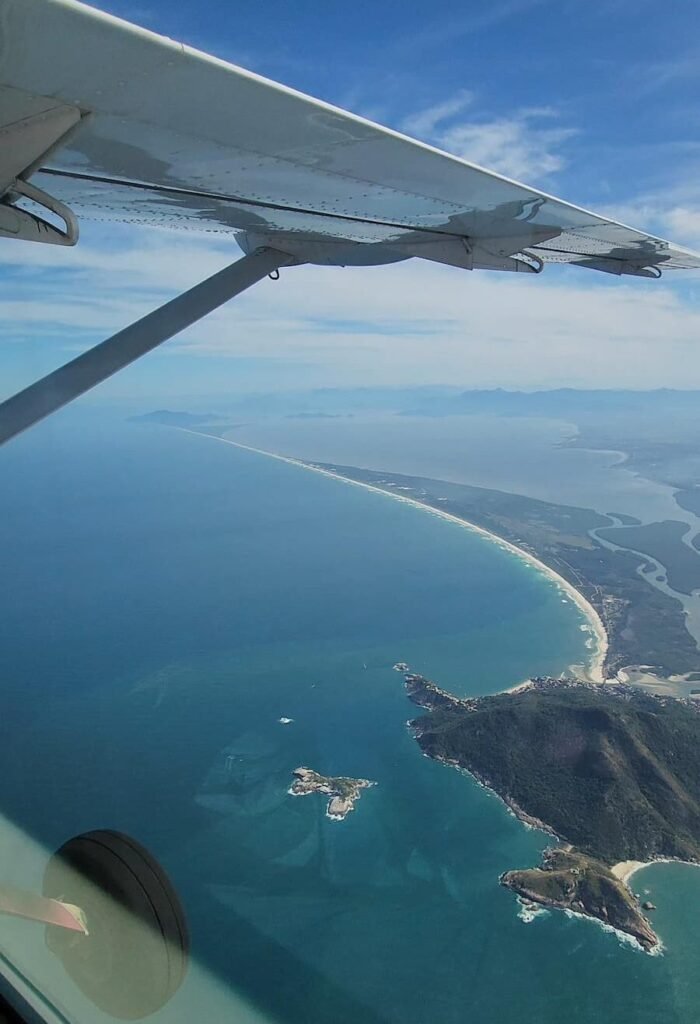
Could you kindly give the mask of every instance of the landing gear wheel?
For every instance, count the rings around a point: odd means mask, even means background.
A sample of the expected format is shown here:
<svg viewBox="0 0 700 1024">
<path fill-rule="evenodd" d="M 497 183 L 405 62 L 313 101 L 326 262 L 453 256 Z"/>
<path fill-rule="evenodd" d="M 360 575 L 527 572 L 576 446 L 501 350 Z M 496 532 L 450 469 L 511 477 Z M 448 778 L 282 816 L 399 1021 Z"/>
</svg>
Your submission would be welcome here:
<svg viewBox="0 0 700 1024">
<path fill-rule="evenodd" d="M 189 941 L 185 917 L 175 892 L 163 870 L 149 853 L 133 839 L 119 832 L 100 830 L 83 834 L 66 842 L 49 861 L 44 877 L 43 895 L 82 907 L 86 917 L 88 934 L 84 935 L 51 926 L 46 929 L 46 942 L 80 990 L 101 1010 L 120 1020 L 137 1020 L 156 1012 L 172 997 L 184 978 L 188 964 Z"/>
</svg>

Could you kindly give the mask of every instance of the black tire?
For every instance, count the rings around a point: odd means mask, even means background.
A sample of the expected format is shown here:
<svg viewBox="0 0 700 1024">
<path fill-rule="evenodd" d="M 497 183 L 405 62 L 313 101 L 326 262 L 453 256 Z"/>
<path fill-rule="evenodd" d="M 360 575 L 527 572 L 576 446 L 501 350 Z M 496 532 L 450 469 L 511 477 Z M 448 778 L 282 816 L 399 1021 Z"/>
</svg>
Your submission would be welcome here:
<svg viewBox="0 0 700 1024">
<path fill-rule="evenodd" d="M 46 941 L 76 985 L 94 1005 L 117 1019 L 134 1020 L 148 1016 L 164 1006 L 177 990 L 187 972 L 189 940 L 185 917 L 175 891 L 165 873 L 152 856 L 136 841 L 117 831 L 100 830 L 83 834 L 65 843 L 50 860 L 44 876 L 43 895 L 75 904 L 83 909 L 87 919 L 88 935 L 82 935 L 53 926 L 47 926 Z"/>
</svg>

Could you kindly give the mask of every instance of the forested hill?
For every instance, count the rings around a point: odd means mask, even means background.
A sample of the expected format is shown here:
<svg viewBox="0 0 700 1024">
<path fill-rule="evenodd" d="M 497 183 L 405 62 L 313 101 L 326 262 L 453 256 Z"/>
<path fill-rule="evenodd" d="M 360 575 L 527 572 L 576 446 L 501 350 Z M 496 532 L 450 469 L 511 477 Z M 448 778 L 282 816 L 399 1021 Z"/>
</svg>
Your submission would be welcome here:
<svg viewBox="0 0 700 1024">
<path fill-rule="evenodd" d="M 548 679 L 517 692 L 477 699 L 472 710 L 457 706 L 435 711 L 414 723 L 421 748 L 427 755 L 456 762 L 484 780 L 490 787 L 582 851 L 606 863 L 668 856 L 700 861 L 700 711 L 691 702 L 651 696 L 621 685 L 598 686 Z"/>
</svg>

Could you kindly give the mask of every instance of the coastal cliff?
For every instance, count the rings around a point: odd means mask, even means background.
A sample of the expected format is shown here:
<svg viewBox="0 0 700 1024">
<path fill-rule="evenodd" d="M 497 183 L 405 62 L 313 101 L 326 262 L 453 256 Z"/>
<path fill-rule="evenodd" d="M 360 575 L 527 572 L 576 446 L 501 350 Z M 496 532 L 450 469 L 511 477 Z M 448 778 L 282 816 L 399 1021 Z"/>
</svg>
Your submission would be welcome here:
<svg viewBox="0 0 700 1024">
<path fill-rule="evenodd" d="M 430 757 L 465 770 L 497 794 L 524 823 L 544 829 L 567 845 L 547 851 L 541 868 L 505 872 L 500 881 L 529 901 L 589 915 L 635 938 L 648 951 L 659 942 L 636 897 L 610 869 L 619 862 L 670 858 L 700 863 L 700 714 L 696 702 L 650 695 L 625 684 L 593 685 L 572 679 L 537 678 L 510 692 L 478 698 L 456 698 L 418 674 L 405 673 L 406 692 L 413 702 L 431 712 L 409 723 L 422 751 Z"/>
<path fill-rule="evenodd" d="M 614 876 L 610 869 L 600 861 L 586 856 L 569 847 L 545 849 L 541 868 L 507 871 L 500 878 L 501 884 L 513 890 L 524 900 L 541 905 L 570 911 L 593 917 L 631 936 L 648 952 L 660 943 L 650 923 L 643 913 L 638 900 L 626 885 Z"/>
</svg>

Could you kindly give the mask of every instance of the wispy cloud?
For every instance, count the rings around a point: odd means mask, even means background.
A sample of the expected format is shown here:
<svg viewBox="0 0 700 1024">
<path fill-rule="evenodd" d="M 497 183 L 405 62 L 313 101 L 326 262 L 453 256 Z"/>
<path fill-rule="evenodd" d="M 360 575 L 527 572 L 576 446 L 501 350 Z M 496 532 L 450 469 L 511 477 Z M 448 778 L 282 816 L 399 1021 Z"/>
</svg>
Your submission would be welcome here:
<svg viewBox="0 0 700 1024">
<path fill-rule="evenodd" d="M 465 110 L 472 105 L 474 99 L 473 92 L 466 90 L 460 90 L 453 96 L 432 106 L 414 113 L 404 119 L 401 126 L 403 131 L 410 135 L 414 135 L 422 139 L 431 139 L 440 134 L 444 129 L 444 125 L 456 116 L 464 114 Z"/>
<path fill-rule="evenodd" d="M 700 181 L 697 176 L 697 160 L 693 171 L 691 164 L 686 164 L 687 174 L 679 181 L 642 192 L 623 203 L 600 208 L 599 212 L 612 218 L 674 240 L 682 245 L 700 250 Z"/>
<path fill-rule="evenodd" d="M 696 81 L 700 76 L 700 54 L 697 50 L 683 55 L 676 55 L 672 59 L 641 63 L 635 62 L 629 62 L 624 70 L 624 75 L 629 82 L 634 85 L 635 94 L 639 99 L 648 97 L 655 93 L 666 90 L 670 87 Z"/>
<path fill-rule="evenodd" d="M 406 57 L 411 54 L 422 53 L 444 45 L 446 42 L 489 30 L 509 20 L 528 13 L 551 0 L 501 0 L 477 11 L 472 4 L 472 10 L 451 18 L 440 17 L 437 22 L 418 33 L 414 33 L 409 36 L 399 36 L 392 47 L 392 53 L 397 56 Z"/>
<path fill-rule="evenodd" d="M 674 206 L 667 210 L 664 219 L 669 229 L 669 234 L 689 240 L 688 244 L 700 249 L 700 203 L 692 207 L 688 206 Z"/>
<path fill-rule="evenodd" d="M 289 366 L 314 364 L 314 385 L 450 383 L 478 386 L 700 386 L 700 311 L 692 300 L 663 282 L 609 280 L 583 271 L 550 269 L 540 278 L 461 271 L 417 261 L 385 267 L 348 269 L 301 267 L 282 272 L 280 282 L 263 282 L 148 357 L 148 366 L 132 368 L 129 379 L 106 384 L 101 394 L 120 394 L 157 371 L 159 386 L 180 395 L 186 391 L 193 360 L 204 368 L 210 360 L 216 388 L 236 387 L 239 360 L 268 360 L 270 389 L 279 389 L 290 376 Z M 93 227 L 75 252 L 11 243 L 0 249 L 0 263 L 22 260 L 22 271 L 0 266 L 7 301 L 0 304 L 0 370 L 7 390 L 60 363 L 236 257 L 234 247 L 177 234 L 121 235 L 112 227 L 104 237 Z M 27 363 L 20 340 L 32 342 L 33 363 Z M 57 268 L 70 265 L 70 270 L 57 275 Z"/>
<path fill-rule="evenodd" d="M 475 98 L 472 92 L 462 90 L 453 96 L 424 110 L 419 111 L 405 118 L 402 125 L 403 130 L 465 159 L 513 178 L 536 180 L 550 177 L 567 165 L 564 150 L 566 142 L 576 134 L 576 129 L 559 125 L 557 112 L 549 107 L 522 108 L 509 115 L 489 118 L 475 110 Z"/>
</svg>

